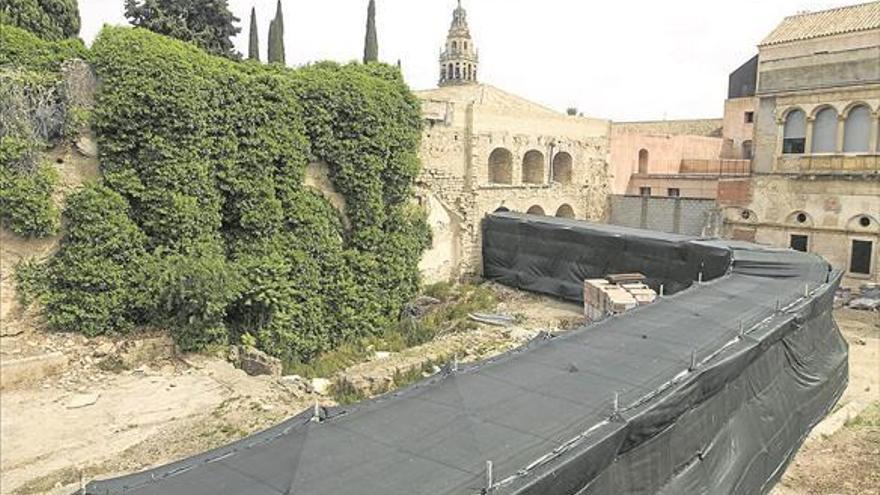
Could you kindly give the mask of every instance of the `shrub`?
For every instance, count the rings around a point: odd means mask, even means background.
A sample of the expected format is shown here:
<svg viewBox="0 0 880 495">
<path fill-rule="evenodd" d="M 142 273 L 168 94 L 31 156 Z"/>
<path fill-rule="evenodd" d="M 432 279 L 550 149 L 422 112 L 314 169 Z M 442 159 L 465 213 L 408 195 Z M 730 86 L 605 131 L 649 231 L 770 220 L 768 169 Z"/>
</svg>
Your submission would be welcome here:
<svg viewBox="0 0 880 495">
<path fill-rule="evenodd" d="M 9 27 L 16 26 L 29 31 L 44 39 L 53 40 L 76 37 L 80 28 L 80 17 L 76 0 L 5 0 L 0 7 L 0 23 L 5 31 Z"/>
<path fill-rule="evenodd" d="M 424 213 L 411 206 L 412 187 L 419 166 L 416 154 L 420 137 L 420 109 L 397 69 L 379 64 L 318 64 L 301 69 L 238 63 L 202 52 L 194 46 L 140 29 L 104 28 L 91 51 L 103 85 L 94 114 L 107 186 L 126 208 L 116 205 L 115 211 L 129 212 L 129 227 L 140 233 L 138 249 L 150 253 L 144 270 L 131 263 L 118 263 L 110 250 L 107 254 L 120 270 L 111 301 L 84 301 L 85 306 L 115 306 L 124 321 L 105 324 L 101 328 L 122 328 L 141 314 L 148 323 L 170 325 L 179 341 L 189 350 L 251 334 L 261 349 L 290 362 L 307 360 L 347 339 L 378 335 L 396 323 L 402 306 L 418 289 L 418 259 L 430 240 Z M 345 197 L 351 229 L 344 228 L 339 213 L 322 197 L 302 184 L 309 160 L 322 160 L 330 166 L 332 183 Z M 46 307 L 57 326 L 82 327 L 65 303 Z M 92 244 L 69 242 L 58 257 L 85 257 L 97 264 Z M 79 295 L 78 273 L 60 272 L 53 286 L 56 297 L 70 304 L 62 283 L 72 283 Z M 146 277 L 143 289 L 125 284 Z M 80 222 L 95 220 L 71 216 L 74 231 Z M 123 221 L 115 216 L 100 221 Z"/>
<path fill-rule="evenodd" d="M 64 61 L 75 58 L 88 59 L 88 52 L 82 41 L 78 39 L 66 39 L 58 41 L 50 41 L 43 39 L 23 29 L 4 24 L 0 30 L 0 66 L 14 66 L 34 70 L 57 71 Z"/>
<path fill-rule="evenodd" d="M 48 286 L 44 299 L 47 322 L 54 329 L 79 331 L 91 336 L 130 329 L 135 323 L 142 321 L 144 306 L 140 296 L 144 282 L 144 273 L 141 267 L 145 259 L 145 237 L 128 215 L 128 204 L 119 194 L 103 186 L 91 185 L 70 196 L 64 213 L 71 223 L 57 255 L 48 262 L 47 271 Z"/>
</svg>

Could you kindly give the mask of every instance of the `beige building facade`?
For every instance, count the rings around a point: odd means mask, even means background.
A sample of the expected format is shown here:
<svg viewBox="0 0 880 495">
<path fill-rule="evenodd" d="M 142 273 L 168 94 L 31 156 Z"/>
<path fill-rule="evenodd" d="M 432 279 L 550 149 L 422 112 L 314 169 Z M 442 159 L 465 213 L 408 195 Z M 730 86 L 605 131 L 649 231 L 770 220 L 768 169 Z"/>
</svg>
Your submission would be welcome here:
<svg viewBox="0 0 880 495">
<path fill-rule="evenodd" d="M 880 1 L 786 18 L 759 46 L 754 137 L 753 179 L 749 182 L 723 184 L 719 200 L 725 208 L 726 230 L 733 237 L 818 253 L 847 273 L 846 282 L 880 281 L 880 135 Z"/>
<path fill-rule="evenodd" d="M 422 103 L 424 126 L 421 153 L 422 173 L 417 183 L 420 200 L 427 209 L 433 236 L 433 246 L 424 256 L 420 267 L 427 282 L 455 279 L 468 274 L 481 274 L 481 221 L 488 214 L 501 210 L 601 221 L 605 216 L 612 177 L 608 164 L 610 121 L 563 114 L 486 84 L 476 83 L 477 66 L 476 51 L 466 23 L 466 14 L 460 5 L 453 14 L 453 22 L 440 63 L 439 89 L 416 92 Z M 467 71 L 456 71 L 456 64 L 467 64 Z"/>
</svg>

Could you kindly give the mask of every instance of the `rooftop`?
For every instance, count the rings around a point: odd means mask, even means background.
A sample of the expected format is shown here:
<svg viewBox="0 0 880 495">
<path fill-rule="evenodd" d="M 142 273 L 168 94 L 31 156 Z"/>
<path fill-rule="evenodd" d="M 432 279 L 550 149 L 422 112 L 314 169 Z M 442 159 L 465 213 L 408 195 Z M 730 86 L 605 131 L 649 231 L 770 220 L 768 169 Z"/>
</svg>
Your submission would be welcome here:
<svg viewBox="0 0 880 495">
<path fill-rule="evenodd" d="M 781 24 L 762 41 L 759 46 L 766 46 L 855 32 L 880 29 L 880 1 L 873 2 L 790 16 L 784 19 Z"/>
</svg>

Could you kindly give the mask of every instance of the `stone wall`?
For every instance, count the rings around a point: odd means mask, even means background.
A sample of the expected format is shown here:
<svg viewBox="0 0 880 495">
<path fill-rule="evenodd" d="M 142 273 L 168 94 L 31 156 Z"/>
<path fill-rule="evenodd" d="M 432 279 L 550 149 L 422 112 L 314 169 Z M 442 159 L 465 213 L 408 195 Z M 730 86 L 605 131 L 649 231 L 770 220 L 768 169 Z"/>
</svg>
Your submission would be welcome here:
<svg viewBox="0 0 880 495">
<path fill-rule="evenodd" d="M 523 212 L 534 212 L 601 221 L 605 216 L 612 175 L 608 165 L 609 145 L 609 121 L 563 115 L 487 85 L 447 87 L 420 93 L 426 123 L 420 153 L 423 171 L 418 180 L 419 199 L 428 210 L 434 239 L 433 245 L 422 260 L 423 277 L 429 282 L 452 279 L 482 272 L 481 245 L 481 221 L 486 215 L 501 209 Z M 495 152 L 508 158 L 504 165 L 510 180 L 500 184 L 490 173 L 490 159 Z"/>
<path fill-rule="evenodd" d="M 652 121 L 626 122 L 617 122 L 613 123 L 613 130 L 620 133 L 637 134 L 657 134 L 680 135 L 715 137 L 722 137 L 723 119 L 692 119 L 690 120 L 674 120 Z"/>
<path fill-rule="evenodd" d="M 610 218 L 609 223 L 626 227 L 637 228 L 695 236 L 701 236 L 709 234 L 709 230 L 715 222 L 713 218 L 717 209 L 713 200 L 700 199 L 645 197 L 613 195 L 610 199 Z"/>
</svg>

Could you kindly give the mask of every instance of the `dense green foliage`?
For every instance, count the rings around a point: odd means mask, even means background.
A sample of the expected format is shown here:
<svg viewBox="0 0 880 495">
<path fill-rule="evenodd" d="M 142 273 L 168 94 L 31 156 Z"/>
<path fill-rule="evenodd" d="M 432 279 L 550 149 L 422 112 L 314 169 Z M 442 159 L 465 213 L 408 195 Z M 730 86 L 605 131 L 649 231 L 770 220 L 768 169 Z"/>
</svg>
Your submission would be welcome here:
<svg viewBox="0 0 880 495">
<path fill-rule="evenodd" d="M 341 66 L 329 62 L 299 69 L 238 63 L 209 55 L 192 46 L 138 29 L 105 28 L 93 46 L 93 60 L 103 83 L 95 118 L 107 188 L 90 189 L 70 205 L 71 231 L 51 267 L 47 313 L 53 326 L 95 333 L 123 329 L 136 322 L 170 326 L 183 346 L 191 349 L 251 334 L 260 348 L 288 361 L 304 361 L 340 342 L 381 333 L 396 324 L 402 305 L 418 291 L 418 260 L 430 237 L 422 212 L 411 204 L 420 135 L 420 107 L 395 68 L 378 64 Z M 346 197 L 346 218 L 318 193 L 303 185 L 307 163 L 318 160 L 328 163 L 335 188 Z"/>
<path fill-rule="evenodd" d="M 375 0 L 369 0 L 366 30 L 363 61 L 365 64 L 371 62 L 377 62 L 379 53 L 377 32 L 375 18 L 376 11 Z"/>
<path fill-rule="evenodd" d="M 46 41 L 22 29 L 5 25 L 0 30 L 0 223 L 21 236 L 41 237 L 57 233 L 61 217 L 52 197 L 58 178 L 53 166 L 41 161 L 41 152 L 47 145 L 65 136 L 75 112 L 67 101 L 60 72 L 61 64 L 72 57 L 86 57 L 86 51 L 80 40 Z"/>
<path fill-rule="evenodd" d="M 48 284 L 44 299 L 47 321 L 50 327 L 63 330 L 76 330 L 91 336 L 117 331 L 127 330 L 142 320 L 148 303 L 144 291 L 146 252 L 145 248 L 146 238 L 129 216 L 127 203 L 119 194 L 103 186 L 92 185 L 68 198 L 65 216 L 69 221 L 69 227 L 60 250 L 46 267 Z"/>
<path fill-rule="evenodd" d="M 260 58 L 259 53 L 260 49 L 257 23 L 256 19 L 255 8 L 252 7 L 250 18 L 249 36 L 248 55 L 248 59 L 259 61 Z"/>
<path fill-rule="evenodd" d="M 231 40 L 242 30 L 234 25 L 240 21 L 229 9 L 227 0 L 125 0 L 125 14 L 133 26 L 145 28 L 157 33 L 193 43 L 210 53 L 235 59 L 239 57 Z"/>
<path fill-rule="evenodd" d="M 87 59 L 87 50 L 80 39 L 68 39 L 55 42 L 44 40 L 29 32 L 12 26 L 4 25 L 0 31 L 0 67 L 7 67 L 12 66 L 31 70 L 52 71 L 57 71 L 63 62 L 72 58 Z"/>
<path fill-rule="evenodd" d="M 0 25 L 20 27 L 44 39 L 53 41 L 76 37 L 80 29 L 80 17 L 76 0 L 1 0 L 0 5 Z"/>
<path fill-rule="evenodd" d="M 283 14 L 280 0 L 278 0 L 275 17 L 270 23 L 268 38 L 268 56 L 267 58 L 269 63 L 278 63 L 284 65 L 286 60 L 284 40 L 285 39 Z"/>
</svg>

